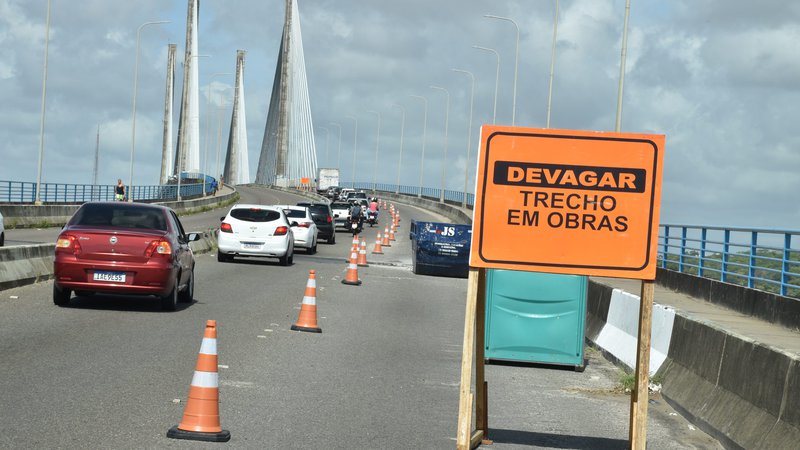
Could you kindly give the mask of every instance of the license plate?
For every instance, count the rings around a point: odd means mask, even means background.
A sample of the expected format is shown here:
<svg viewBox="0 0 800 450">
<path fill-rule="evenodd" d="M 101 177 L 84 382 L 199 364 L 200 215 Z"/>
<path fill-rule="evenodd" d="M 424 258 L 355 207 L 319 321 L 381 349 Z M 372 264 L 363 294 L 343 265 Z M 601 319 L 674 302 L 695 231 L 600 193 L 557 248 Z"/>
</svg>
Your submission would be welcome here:
<svg viewBox="0 0 800 450">
<path fill-rule="evenodd" d="M 258 249 L 262 246 L 260 244 L 246 243 L 242 243 L 242 248 L 245 249 Z"/>
<path fill-rule="evenodd" d="M 122 272 L 108 272 L 100 271 L 98 272 L 94 272 L 93 277 L 93 281 L 100 281 L 111 282 L 124 283 L 126 280 L 126 274 Z"/>
</svg>

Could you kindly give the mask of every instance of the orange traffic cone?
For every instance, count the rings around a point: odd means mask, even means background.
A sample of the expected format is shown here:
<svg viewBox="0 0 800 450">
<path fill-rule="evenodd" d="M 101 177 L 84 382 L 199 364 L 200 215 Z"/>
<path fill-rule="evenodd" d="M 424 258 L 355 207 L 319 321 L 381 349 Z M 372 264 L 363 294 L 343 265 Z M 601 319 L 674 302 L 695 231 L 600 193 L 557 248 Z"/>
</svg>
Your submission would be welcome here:
<svg viewBox="0 0 800 450">
<path fill-rule="evenodd" d="M 357 269 L 358 265 L 354 262 L 349 263 L 345 278 L 341 282 L 348 285 L 354 285 L 358 286 L 362 284 L 362 281 L 358 278 L 358 274 Z"/>
<path fill-rule="evenodd" d="M 359 246 L 359 234 L 358 236 L 357 234 L 353 236 L 353 238 L 351 246 L 351 252 L 353 251 L 358 252 Z"/>
<path fill-rule="evenodd" d="M 230 432 L 221 428 L 219 417 L 219 402 L 218 379 L 216 335 L 216 320 L 207 320 L 204 336 L 199 353 L 193 378 L 191 383 L 183 418 L 179 425 L 171 428 L 167 433 L 167 437 L 177 439 L 183 439 L 216 442 L 226 442 L 230 440 Z"/>
<path fill-rule="evenodd" d="M 384 247 L 391 247 L 391 246 L 389 238 L 389 229 L 387 225 L 384 230 L 382 245 Z"/>
<path fill-rule="evenodd" d="M 393 223 L 390 228 L 389 240 L 391 241 L 395 241 L 395 227 Z"/>
<path fill-rule="evenodd" d="M 383 254 L 381 244 L 381 236 L 380 232 L 378 232 L 377 237 L 374 248 L 372 252 L 374 254 Z"/>
<path fill-rule="evenodd" d="M 291 330 L 319 333 L 323 331 L 317 326 L 316 299 L 316 289 L 315 270 L 310 270 L 308 279 L 298 319 L 296 323 L 291 326 Z"/>
<path fill-rule="evenodd" d="M 357 265 L 361 267 L 368 267 L 367 256 L 366 246 L 366 242 L 365 241 L 361 241 L 361 245 L 357 261 Z"/>
</svg>

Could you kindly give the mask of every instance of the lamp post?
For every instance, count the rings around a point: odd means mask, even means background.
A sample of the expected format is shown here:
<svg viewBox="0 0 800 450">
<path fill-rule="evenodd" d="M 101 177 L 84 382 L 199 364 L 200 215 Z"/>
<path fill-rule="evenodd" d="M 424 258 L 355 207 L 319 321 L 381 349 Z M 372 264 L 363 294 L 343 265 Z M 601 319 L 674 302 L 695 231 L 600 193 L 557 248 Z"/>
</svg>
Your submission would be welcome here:
<svg viewBox="0 0 800 450">
<path fill-rule="evenodd" d="M 347 118 L 354 120 L 355 125 L 354 138 L 353 162 L 352 165 L 351 180 L 352 188 L 355 189 L 355 166 L 356 162 L 357 142 L 358 121 L 357 117 L 348 114 Z"/>
<path fill-rule="evenodd" d="M 423 135 L 422 149 L 421 153 L 420 164 L 420 168 L 419 187 L 418 198 L 421 198 L 422 194 L 423 185 L 424 163 L 425 153 L 426 139 L 427 117 L 427 111 L 428 103 L 427 98 L 422 96 L 416 95 L 409 95 L 413 98 L 421 99 L 424 103 Z"/>
<path fill-rule="evenodd" d="M 619 132 L 621 128 L 621 124 L 622 104 L 623 96 L 624 78 L 626 61 L 627 45 L 628 25 L 630 13 L 630 0 L 626 0 L 623 30 L 623 34 L 621 54 L 620 72 L 618 93 L 617 106 L 615 125 L 615 131 Z"/>
<path fill-rule="evenodd" d="M 338 129 L 338 145 L 337 164 L 335 168 L 340 169 L 341 146 L 341 142 L 342 128 L 341 124 L 334 122 L 330 122 L 330 125 L 336 126 Z"/>
<path fill-rule="evenodd" d="M 442 165 L 442 176 L 440 198 L 440 202 L 444 203 L 445 180 L 446 172 L 447 153 L 448 137 L 449 112 L 450 98 L 449 91 L 442 87 L 431 85 L 433 86 L 428 86 L 432 89 L 439 90 L 443 91 L 446 95 L 446 106 L 445 129 L 445 135 L 443 156 Z"/>
<path fill-rule="evenodd" d="M 475 81 L 474 76 L 470 71 L 459 69 L 452 69 L 452 71 L 468 75 L 471 81 L 470 111 L 469 115 L 468 134 L 468 140 L 466 156 L 465 169 L 464 198 L 463 196 L 462 207 L 466 208 L 467 204 L 467 194 L 468 190 L 470 157 L 471 145 L 471 139 L 473 116 L 474 88 Z"/>
<path fill-rule="evenodd" d="M 325 164 L 327 165 L 329 162 L 329 139 L 330 131 L 327 127 L 318 126 L 318 128 L 325 131 L 326 135 L 326 153 Z"/>
<path fill-rule="evenodd" d="M 516 125 L 515 124 L 516 101 L 517 87 L 517 82 L 519 46 L 519 39 L 520 33 L 518 24 L 514 20 L 510 18 L 492 15 L 486 15 L 483 17 L 494 19 L 502 20 L 510 22 L 515 26 L 516 30 L 515 64 L 514 82 L 513 93 L 512 120 L 512 126 Z"/>
<path fill-rule="evenodd" d="M 169 23 L 169 21 L 153 21 L 144 23 L 138 27 L 137 31 L 135 64 L 134 75 L 133 100 L 132 113 L 132 133 L 131 140 L 130 163 L 129 181 L 127 189 L 128 199 L 129 203 L 133 201 L 132 182 L 134 161 L 135 147 L 136 110 L 137 93 L 138 85 L 138 75 L 139 55 L 141 30 L 146 26 L 152 25 Z"/>
<path fill-rule="evenodd" d="M 497 59 L 496 72 L 496 78 L 494 98 L 493 117 L 492 123 L 495 125 L 496 121 L 497 99 L 499 83 L 500 63 L 500 56 L 498 52 L 494 49 L 480 46 L 474 45 L 473 48 L 477 49 L 491 52 L 495 54 Z"/>
<path fill-rule="evenodd" d="M 47 5 L 46 24 L 45 45 L 43 75 L 41 108 L 40 131 L 40 137 L 38 160 L 37 179 L 35 191 L 35 205 L 41 205 L 40 188 L 42 171 L 44 147 L 44 136 L 45 116 L 47 75 L 49 46 L 49 32 L 51 20 L 51 1 L 48 0 Z"/>
<path fill-rule="evenodd" d="M 403 148 L 404 130 L 405 125 L 406 109 L 402 105 L 396 104 L 391 105 L 400 109 L 402 113 L 401 131 L 400 142 L 400 149 L 399 154 L 398 167 L 396 187 L 395 194 L 399 194 L 400 178 L 400 174 L 402 163 Z"/>
<path fill-rule="evenodd" d="M 554 25 L 553 38 L 551 54 L 551 60 L 549 80 L 548 97 L 547 109 L 546 128 L 550 128 L 551 109 L 552 91 L 554 75 L 555 58 L 556 54 L 557 31 L 559 11 L 559 5 L 560 1 L 556 0 L 555 2 Z"/>
<path fill-rule="evenodd" d="M 380 112 L 372 110 L 370 110 L 367 112 L 377 115 L 378 120 L 378 124 L 376 138 L 376 142 L 375 159 L 373 173 L 373 194 L 376 190 L 376 178 L 378 162 L 378 158 L 380 139 L 381 120 L 382 118 Z"/>
</svg>

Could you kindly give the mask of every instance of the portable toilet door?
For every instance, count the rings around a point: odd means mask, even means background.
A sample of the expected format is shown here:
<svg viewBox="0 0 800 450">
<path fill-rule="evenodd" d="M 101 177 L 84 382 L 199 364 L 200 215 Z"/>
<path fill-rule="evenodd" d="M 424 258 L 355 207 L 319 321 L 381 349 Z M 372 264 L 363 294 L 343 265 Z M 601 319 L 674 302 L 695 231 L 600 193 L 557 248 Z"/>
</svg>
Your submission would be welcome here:
<svg viewBox="0 0 800 450">
<path fill-rule="evenodd" d="M 584 370 L 584 343 L 586 314 L 587 276 L 582 276 L 488 269 L 486 281 L 486 318 L 485 357 L 487 361 L 497 360 L 574 366 L 578 370 Z"/>
</svg>

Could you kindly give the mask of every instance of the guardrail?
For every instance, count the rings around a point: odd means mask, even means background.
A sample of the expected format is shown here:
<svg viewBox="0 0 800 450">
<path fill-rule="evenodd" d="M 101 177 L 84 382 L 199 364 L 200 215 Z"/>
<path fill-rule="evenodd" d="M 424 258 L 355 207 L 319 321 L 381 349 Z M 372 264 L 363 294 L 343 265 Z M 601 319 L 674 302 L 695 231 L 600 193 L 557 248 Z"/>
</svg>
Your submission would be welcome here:
<svg viewBox="0 0 800 450">
<path fill-rule="evenodd" d="M 777 230 L 666 224 L 661 224 L 659 230 L 659 264 L 662 268 L 778 294 L 787 297 L 800 298 L 800 232 L 796 230 Z"/>
<path fill-rule="evenodd" d="M 370 182 L 352 182 L 348 183 L 340 183 L 341 187 L 346 187 L 363 190 L 373 190 L 378 191 L 409 195 L 415 195 L 419 197 L 437 201 L 441 199 L 442 190 L 439 188 L 422 187 L 380 183 L 374 184 Z M 444 190 L 444 197 L 445 203 L 462 205 L 464 201 L 464 192 L 460 191 Z M 471 209 L 474 204 L 474 194 L 466 193 L 466 206 Z"/>
<path fill-rule="evenodd" d="M 41 183 L 40 198 L 43 203 L 81 203 L 89 201 L 113 201 L 115 197 L 115 185 L 70 184 L 57 183 Z M 36 182 L 0 181 L 0 203 L 34 203 L 36 194 Z M 131 188 L 129 193 L 135 201 L 161 201 L 177 199 L 177 185 L 170 184 L 168 185 L 136 185 Z M 195 184 L 182 184 L 180 189 L 181 197 L 191 198 L 203 195 L 203 183 Z M 212 181 L 205 181 L 205 192 L 212 192 Z"/>
</svg>

